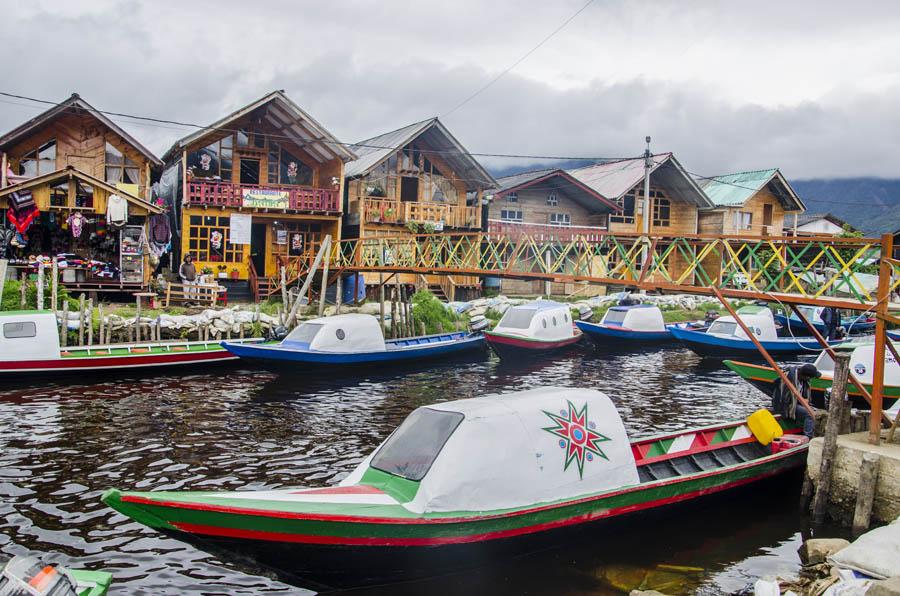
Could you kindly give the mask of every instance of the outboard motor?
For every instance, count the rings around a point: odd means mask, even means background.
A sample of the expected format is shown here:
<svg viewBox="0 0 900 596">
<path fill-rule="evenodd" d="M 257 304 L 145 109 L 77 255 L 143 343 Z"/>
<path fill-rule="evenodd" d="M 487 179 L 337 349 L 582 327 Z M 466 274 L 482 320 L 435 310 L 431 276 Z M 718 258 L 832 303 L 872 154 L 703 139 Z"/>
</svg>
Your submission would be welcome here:
<svg viewBox="0 0 900 596">
<path fill-rule="evenodd" d="M 12 557 L 0 570 L 0 596 L 17 596 L 36 595 L 59 596 L 77 596 L 77 583 L 62 568 L 58 568 L 55 564 L 49 564 L 33 556 L 20 556 Z"/>
<path fill-rule="evenodd" d="M 704 322 L 708 325 L 720 317 L 719 313 L 715 311 L 707 311 L 704 318 Z"/>
<path fill-rule="evenodd" d="M 586 305 L 579 306 L 579 310 L 578 317 L 579 315 L 579 320 L 584 321 L 590 321 L 593 316 L 593 309 Z"/>
<path fill-rule="evenodd" d="M 287 328 L 282 325 L 279 325 L 269 330 L 268 336 L 268 340 L 281 341 L 287 336 L 289 332 Z"/>
<path fill-rule="evenodd" d="M 487 329 L 490 325 L 490 321 L 482 315 L 478 315 L 470 319 L 469 324 L 470 330 L 474 333 L 478 333 L 482 332 Z"/>
</svg>

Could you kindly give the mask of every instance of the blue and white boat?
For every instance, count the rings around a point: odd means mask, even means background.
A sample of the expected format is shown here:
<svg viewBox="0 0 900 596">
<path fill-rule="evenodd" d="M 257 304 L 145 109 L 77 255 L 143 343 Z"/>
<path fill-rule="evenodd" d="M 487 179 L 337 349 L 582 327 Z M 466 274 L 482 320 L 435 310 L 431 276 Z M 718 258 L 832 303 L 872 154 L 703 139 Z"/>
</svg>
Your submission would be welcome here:
<svg viewBox="0 0 900 596">
<path fill-rule="evenodd" d="M 864 314 L 850 316 L 846 318 L 842 317 L 841 324 L 848 334 L 865 332 L 873 329 L 875 325 L 875 317 L 869 317 Z M 809 336 L 809 329 L 795 313 L 791 312 L 789 316 L 779 312 L 774 315 L 776 321 L 785 327 L 789 326 L 792 333 L 801 333 Z M 798 308 L 807 320 L 821 333 L 826 333 L 826 327 L 821 316 L 825 308 L 820 306 L 799 306 Z"/>
<path fill-rule="evenodd" d="M 672 335 L 678 339 L 693 351 L 703 356 L 720 357 L 735 355 L 759 355 L 755 345 L 732 316 L 724 316 L 717 319 L 705 330 L 693 330 L 681 327 L 670 328 Z M 771 355 L 815 354 L 822 350 L 817 340 L 809 338 L 778 337 L 772 317 L 761 314 L 755 315 L 741 315 L 741 319 Z M 840 345 L 844 340 L 828 342 L 832 345 Z"/>
<path fill-rule="evenodd" d="M 587 321 L 576 321 L 577 326 L 588 338 L 597 343 L 609 343 L 616 340 L 625 340 L 631 342 L 675 341 L 669 329 L 677 324 L 665 324 L 661 310 L 657 306 L 648 304 L 613 306 L 608 309 L 599 323 L 594 323 Z"/>
<path fill-rule="evenodd" d="M 391 340 L 385 340 L 381 326 L 375 316 L 362 314 L 346 314 L 305 321 L 279 342 L 270 342 L 250 345 L 223 340 L 222 346 L 242 359 L 274 362 L 302 363 L 320 365 L 360 365 L 387 362 L 412 362 L 429 358 L 444 357 L 486 348 L 483 334 L 463 331 Z"/>
</svg>

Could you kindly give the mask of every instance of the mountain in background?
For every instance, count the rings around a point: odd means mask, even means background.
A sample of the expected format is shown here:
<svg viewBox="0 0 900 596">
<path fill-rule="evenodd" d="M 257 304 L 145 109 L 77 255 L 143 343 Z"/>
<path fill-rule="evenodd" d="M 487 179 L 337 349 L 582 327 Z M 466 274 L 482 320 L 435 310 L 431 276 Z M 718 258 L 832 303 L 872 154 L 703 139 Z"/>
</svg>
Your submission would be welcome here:
<svg viewBox="0 0 900 596">
<path fill-rule="evenodd" d="M 868 235 L 875 235 L 900 230 L 900 179 L 889 179 L 869 177 L 856 178 L 792 180 L 791 185 L 807 206 L 807 213 L 830 213 L 843 220 Z"/>
<path fill-rule="evenodd" d="M 790 180 L 791 185 L 807 206 L 807 213 L 830 213 L 870 236 L 900 230 L 900 179 L 893 179 L 870 177 Z M 587 160 L 570 160 L 568 161 L 499 168 L 487 168 L 495 178 L 516 174 L 521 172 L 547 168 L 572 169 L 589 165 L 595 162 Z"/>
</svg>

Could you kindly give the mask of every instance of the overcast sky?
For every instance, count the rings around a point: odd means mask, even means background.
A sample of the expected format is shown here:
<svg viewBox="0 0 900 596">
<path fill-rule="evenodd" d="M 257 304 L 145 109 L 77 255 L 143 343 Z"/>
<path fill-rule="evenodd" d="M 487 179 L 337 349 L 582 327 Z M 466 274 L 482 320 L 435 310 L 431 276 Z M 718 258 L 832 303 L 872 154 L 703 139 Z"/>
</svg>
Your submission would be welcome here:
<svg viewBox="0 0 900 596">
<path fill-rule="evenodd" d="M 645 135 L 652 135 L 654 152 L 673 151 L 689 170 L 708 175 L 778 166 L 790 177 L 898 176 L 900 117 L 900 2 L 807 0 L 741 2 L 705 0 L 596 0 L 552 39 L 490 88 L 451 114 L 451 109 L 510 65 L 585 4 L 586 0 L 409 2 L 402 1 L 170 0 L 1 0 L 0 34 L 6 48 L 1 91 L 59 101 L 76 91 L 98 109 L 206 124 L 274 89 L 282 89 L 343 141 L 356 141 L 437 114 L 471 152 L 601 157 L 638 155 Z M 159 155 L 188 129 L 119 122 Z M 47 108 L 0 97 L 0 129 L 5 131 Z M 487 165 L 504 167 L 517 162 L 503 159 Z"/>
</svg>

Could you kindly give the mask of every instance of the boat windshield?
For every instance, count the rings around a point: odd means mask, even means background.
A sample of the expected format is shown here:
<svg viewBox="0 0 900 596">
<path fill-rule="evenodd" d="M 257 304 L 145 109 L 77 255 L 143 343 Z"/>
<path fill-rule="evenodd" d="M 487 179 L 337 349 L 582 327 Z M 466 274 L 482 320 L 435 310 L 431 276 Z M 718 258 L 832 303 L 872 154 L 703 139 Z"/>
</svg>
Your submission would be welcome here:
<svg viewBox="0 0 900 596">
<path fill-rule="evenodd" d="M 499 322 L 498 326 L 503 327 L 519 329 L 529 329 L 532 320 L 536 313 L 536 311 L 532 309 L 520 309 L 510 308 Z"/>
<path fill-rule="evenodd" d="M 621 326 L 628 312 L 627 310 L 609 309 L 603 319 L 603 323 L 606 324 Z"/>
<path fill-rule="evenodd" d="M 425 476 L 444 445 L 463 419 L 463 413 L 420 408 L 412 413 L 388 439 L 375 455 L 370 463 L 373 468 L 414 481 L 419 481 Z"/>
<path fill-rule="evenodd" d="M 292 331 L 285 339 L 291 341 L 309 344 L 324 326 L 323 324 L 309 323 L 304 323 Z"/>
<path fill-rule="evenodd" d="M 737 323 L 732 321 L 714 321 L 708 330 L 708 334 L 715 334 L 731 336 L 735 335 L 737 327 Z"/>
</svg>

